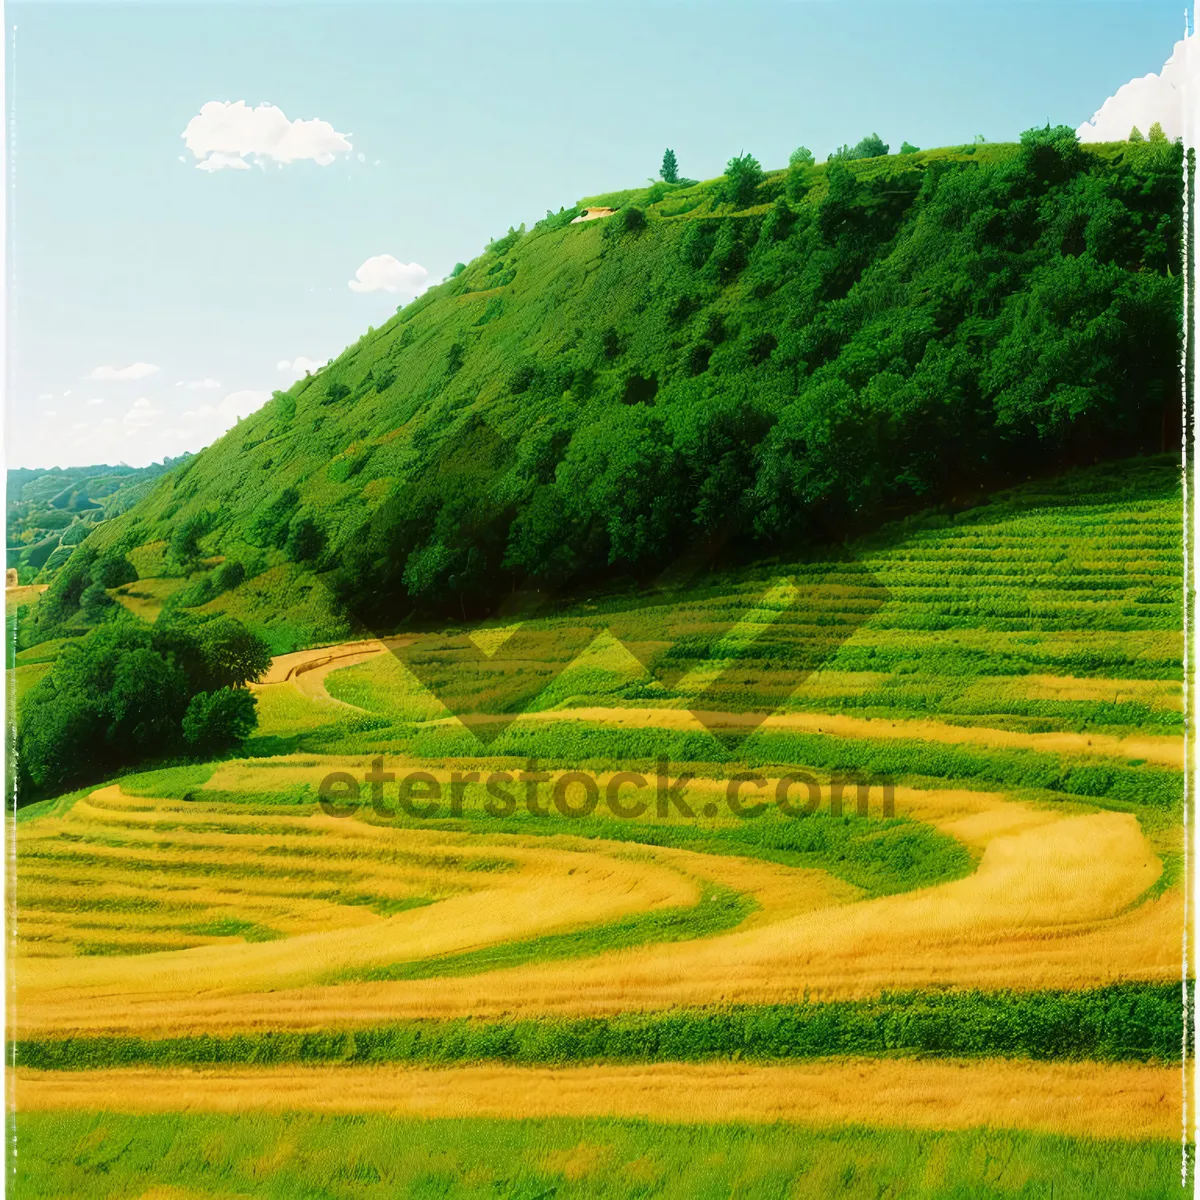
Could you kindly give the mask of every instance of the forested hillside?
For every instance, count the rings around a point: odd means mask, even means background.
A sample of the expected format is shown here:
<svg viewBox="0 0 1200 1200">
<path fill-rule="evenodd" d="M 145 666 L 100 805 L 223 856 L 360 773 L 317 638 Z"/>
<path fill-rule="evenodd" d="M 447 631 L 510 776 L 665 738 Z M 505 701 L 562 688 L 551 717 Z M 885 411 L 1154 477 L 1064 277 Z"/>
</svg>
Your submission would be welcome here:
<svg viewBox="0 0 1200 1200">
<path fill-rule="evenodd" d="M 746 155 L 715 182 L 667 184 L 587 200 L 616 208 L 615 216 L 575 223 L 584 203 L 494 240 L 483 254 L 178 468 L 134 508 L 97 528 L 42 601 L 46 626 L 71 620 L 94 556 L 119 550 L 146 575 L 192 574 L 192 604 L 222 606 L 260 624 L 321 579 L 333 608 L 379 627 L 417 615 L 483 616 L 514 589 L 574 588 L 617 576 L 645 578 L 694 545 L 770 555 L 808 538 L 840 538 L 897 514 L 1068 465 L 1174 446 L 1179 425 L 1181 148 L 1167 144 L 1080 146 L 1065 127 L 1027 132 L 1019 145 L 986 145 L 763 171 Z M 218 587 L 205 573 L 219 555 L 226 578 Z"/>
<path fill-rule="evenodd" d="M 185 460 L 186 455 L 137 469 L 123 464 L 62 468 L 16 468 L 7 470 L 6 517 L 7 567 L 16 569 L 23 582 L 31 582 L 43 569 L 51 573 L 68 560 L 74 548 L 90 534 L 97 523 L 126 510 L 149 493 L 157 479 L 173 465 Z"/>
</svg>

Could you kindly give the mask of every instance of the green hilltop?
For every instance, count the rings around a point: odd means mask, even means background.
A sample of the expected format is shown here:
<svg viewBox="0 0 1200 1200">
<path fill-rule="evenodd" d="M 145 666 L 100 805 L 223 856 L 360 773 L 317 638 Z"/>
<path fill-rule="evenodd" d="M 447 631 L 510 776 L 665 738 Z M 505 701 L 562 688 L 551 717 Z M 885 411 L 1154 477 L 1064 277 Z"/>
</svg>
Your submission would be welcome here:
<svg viewBox="0 0 1200 1200">
<path fill-rule="evenodd" d="M 476 258 L 163 478 L 132 507 L 99 524 L 55 575 L 22 642 L 60 635 L 81 621 L 79 605 L 98 563 L 125 555 L 141 579 L 179 577 L 173 604 L 237 616 L 266 634 L 276 650 L 342 635 L 354 624 L 388 629 L 408 617 L 482 618 L 516 590 L 562 591 L 650 579 L 691 547 L 707 561 L 775 555 L 812 540 L 840 540 L 917 508 L 972 499 L 989 489 L 1063 467 L 1176 446 L 1180 419 L 1182 149 L 1162 143 L 1081 146 L 1067 128 L 1029 131 L 1019 144 L 971 146 L 764 171 L 746 155 L 717 181 L 667 183 L 594 197 L 496 239 Z M 578 222 L 586 207 L 612 207 L 613 215 Z"/>
</svg>

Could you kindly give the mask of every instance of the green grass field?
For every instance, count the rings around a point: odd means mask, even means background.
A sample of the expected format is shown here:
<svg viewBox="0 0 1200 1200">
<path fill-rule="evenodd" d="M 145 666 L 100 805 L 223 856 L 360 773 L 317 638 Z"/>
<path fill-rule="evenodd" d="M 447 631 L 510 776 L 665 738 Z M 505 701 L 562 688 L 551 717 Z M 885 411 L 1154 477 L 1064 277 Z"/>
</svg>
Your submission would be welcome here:
<svg viewBox="0 0 1200 1200">
<path fill-rule="evenodd" d="M 1181 1156 L 1178 1145 L 1082 1141 L 1007 1132 L 923 1133 L 856 1128 L 822 1131 L 776 1126 L 690 1126 L 614 1120 L 474 1120 L 418 1122 L 387 1117 L 325 1118 L 300 1114 L 241 1118 L 189 1114 L 133 1119 L 117 1115 L 35 1114 L 18 1118 L 19 1165 L 16 1177 L 21 1196 L 53 1198 L 91 1194 L 213 1195 L 250 1195 L 273 1198 L 494 1197 L 529 1200 L 551 1197 L 650 1197 L 673 1200 L 725 1197 L 835 1196 L 866 1200 L 884 1196 L 917 1200 L 959 1200 L 964 1197 L 1054 1196 L 1058 1200 L 1091 1200 L 1099 1195 L 1154 1200 L 1188 1193 L 1179 1184 Z"/>
<path fill-rule="evenodd" d="M 854 545 L 849 560 L 814 557 L 726 574 L 649 607 L 622 593 L 544 620 L 548 660 L 529 669 L 550 685 L 529 705 L 461 651 L 461 631 L 429 631 L 423 653 L 441 657 L 436 691 L 459 715 L 515 719 L 484 746 L 419 681 L 402 651 L 257 688 L 259 727 L 240 757 L 159 767 L 22 808 L 18 814 L 15 1067 L 18 1194 L 32 1196 L 616 1196 L 1163 1197 L 1181 1194 L 1182 632 L 1178 464 L 1160 457 L 1029 484 L 974 508 L 908 520 Z M 657 1119 L 616 1117 L 626 1084 L 595 1082 L 580 1116 L 571 1098 L 588 1071 L 672 1067 L 712 1070 L 737 1104 L 754 1105 L 755 1071 L 792 1066 L 847 1092 L 845 1115 L 827 1120 L 784 1093 L 782 1119 L 688 1119 L 668 1104 Z M 848 770 L 892 776 L 896 811 L 885 815 L 878 784 L 859 813 L 852 788 L 835 814 L 828 797 L 808 816 L 736 817 L 724 792 L 731 775 L 809 772 L 821 783 Z M 340 1113 L 307 1109 L 270 1072 L 329 1070 L 331 1097 L 430 1068 L 450 1096 L 424 1120 L 384 1097 Z M 331 770 L 361 777 L 376 756 L 397 773 L 427 770 L 444 788 L 436 817 L 406 814 L 390 782 L 377 812 L 366 787 L 352 816 L 326 817 L 316 799 Z M 579 770 L 643 774 L 620 795 L 647 811 L 623 820 L 603 801 L 587 817 L 566 817 L 548 801 L 554 777 Z M 742 740 L 715 740 L 687 712 L 716 702 L 728 712 L 770 702 L 772 718 Z M 484 783 L 490 771 L 519 775 L 533 758 L 548 775 L 532 811 L 517 780 L 508 816 Z M 658 758 L 692 780 L 688 812 L 656 809 Z M 899 1071 L 873 1122 L 854 1072 Z M 511 1081 L 480 1117 L 471 1073 L 512 1071 Z M 212 1070 L 250 1072 L 228 1095 L 200 1086 Z M 577 649 L 581 619 L 611 629 Z M 479 772 L 449 805 L 451 772 Z M 16 670 L 20 689 L 40 657 L 31 647 Z M 948 1084 L 920 1074 L 950 1064 L 961 1073 Z M 532 1116 L 527 1096 L 561 1114 Z"/>
</svg>

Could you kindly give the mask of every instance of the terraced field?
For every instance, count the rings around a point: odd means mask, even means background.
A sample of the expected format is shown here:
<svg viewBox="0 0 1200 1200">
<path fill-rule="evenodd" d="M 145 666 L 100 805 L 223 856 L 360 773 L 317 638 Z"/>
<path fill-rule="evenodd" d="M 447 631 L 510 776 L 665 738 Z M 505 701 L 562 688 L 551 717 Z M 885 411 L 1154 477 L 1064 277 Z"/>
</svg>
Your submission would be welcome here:
<svg viewBox="0 0 1200 1200">
<path fill-rule="evenodd" d="M 1181 510 L 1176 462 L 1143 460 L 1032 485 L 969 511 L 895 526 L 837 559 L 766 565 L 664 596 L 608 596 L 521 630 L 439 631 L 288 654 L 257 687 L 261 725 L 243 758 L 133 775 L 19 811 L 17 819 L 15 1081 L 21 1195 L 322 1195 L 624 1195 L 616 1180 L 636 1181 L 640 1195 L 1172 1195 L 1182 1187 L 1184 902 Z"/>
</svg>

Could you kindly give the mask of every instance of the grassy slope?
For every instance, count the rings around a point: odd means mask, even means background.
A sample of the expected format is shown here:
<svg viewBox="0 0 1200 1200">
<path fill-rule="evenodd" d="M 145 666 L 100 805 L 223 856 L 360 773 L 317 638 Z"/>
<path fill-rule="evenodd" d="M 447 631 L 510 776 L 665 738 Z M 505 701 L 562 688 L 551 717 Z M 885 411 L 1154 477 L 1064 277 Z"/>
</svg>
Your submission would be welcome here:
<svg viewBox="0 0 1200 1200">
<path fill-rule="evenodd" d="M 649 221 L 645 235 L 606 240 L 604 221 L 555 227 L 556 221 L 541 222 L 527 236 L 501 239 L 456 277 L 436 286 L 344 352 L 336 361 L 245 420 L 206 451 L 176 470 L 148 499 L 92 535 L 97 548 L 123 540 L 141 545 L 167 538 L 180 522 L 209 513 L 217 524 L 201 546 L 248 563 L 254 578 L 210 604 L 263 628 L 277 650 L 346 635 L 344 616 L 315 581 L 312 567 L 291 564 L 254 529 L 255 521 L 286 487 L 297 489 L 298 511 L 315 513 L 329 541 L 328 567 L 353 543 L 364 521 L 406 480 L 412 480 L 453 441 L 477 459 L 493 456 L 518 490 L 561 455 L 563 438 L 621 407 L 629 379 L 653 374 L 661 382 L 655 411 L 670 425 L 676 412 L 712 403 L 721 389 L 794 389 L 775 365 L 761 382 L 745 360 L 754 331 L 785 328 L 795 300 L 745 279 L 706 284 L 682 273 L 679 246 L 688 227 L 700 221 L 714 228 L 735 211 L 712 182 L 679 189 L 638 189 L 592 200 L 644 205 Z M 1012 146 L 987 146 L 852 163 L 851 170 L 862 181 L 895 169 L 915 174 L 938 163 L 987 164 L 1012 156 Z M 691 377 L 682 363 L 692 346 L 714 338 L 712 385 Z M 761 218 L 784 188 L 783 172 L 764 182 L 755 207 L 737 212 L 737 221 Z M 570 388 L 521 380 L 522 365 L 543 373 L 557 363 L 576 372 Z M 814 168 L 800 207 L 818 206 L 827 194 L 826 168 Z M 669 294 L 694 292 L 695 310 L 676 324 L 667 310 Z M 1091 147 L 1105 161 L 1117 158 L 1120 147 Z M 613 330 L 621 347 L 611 358 L 603 342 Z M 481 433 L 471 422 L 484 414 L 491 432 Z M 494 434 L 511 449 L 485 444 Z"/>
</svg>

